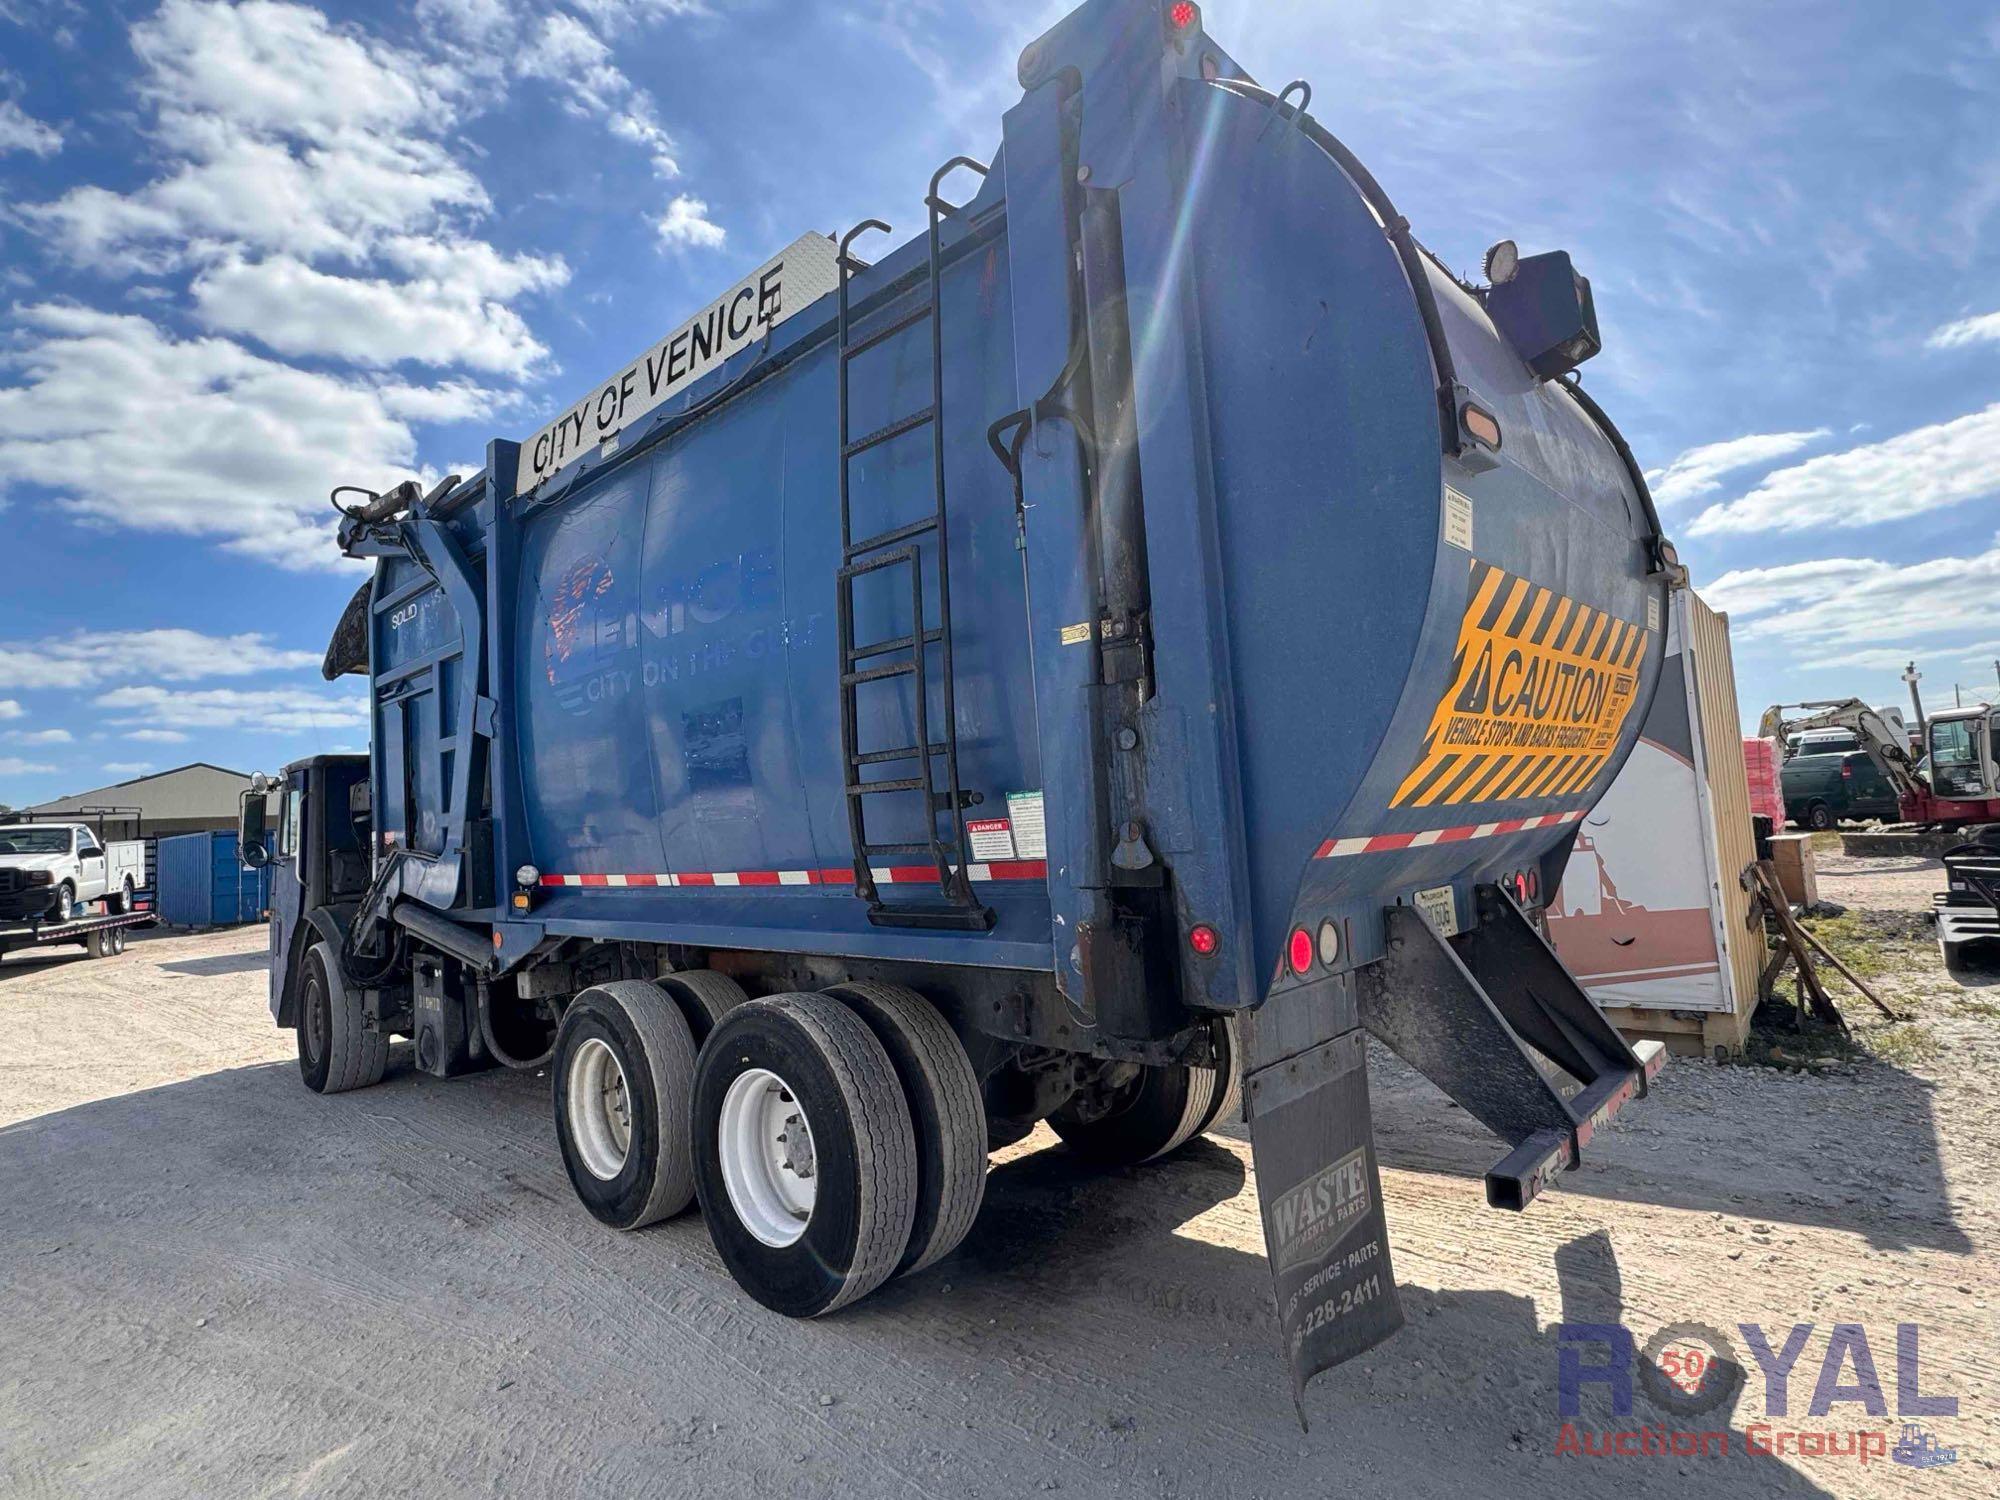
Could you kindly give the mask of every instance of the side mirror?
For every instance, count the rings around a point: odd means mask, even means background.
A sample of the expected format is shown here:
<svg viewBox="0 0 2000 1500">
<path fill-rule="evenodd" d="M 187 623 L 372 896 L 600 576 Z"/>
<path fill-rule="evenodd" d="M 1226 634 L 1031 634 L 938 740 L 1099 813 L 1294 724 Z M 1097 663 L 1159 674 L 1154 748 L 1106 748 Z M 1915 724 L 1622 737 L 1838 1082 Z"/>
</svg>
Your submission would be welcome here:
<svg viewBox="0 0 2000 1500">
<path fill-rule="evenodd" d="M 262 792 L 254 789 L 243 794 L 239 806 L 238 846 L 241 864 L 253 868 L 261 868 L 271 862 L 271 854 L 265 843 L 267 830 L 265 797 Z"/>
</svg>

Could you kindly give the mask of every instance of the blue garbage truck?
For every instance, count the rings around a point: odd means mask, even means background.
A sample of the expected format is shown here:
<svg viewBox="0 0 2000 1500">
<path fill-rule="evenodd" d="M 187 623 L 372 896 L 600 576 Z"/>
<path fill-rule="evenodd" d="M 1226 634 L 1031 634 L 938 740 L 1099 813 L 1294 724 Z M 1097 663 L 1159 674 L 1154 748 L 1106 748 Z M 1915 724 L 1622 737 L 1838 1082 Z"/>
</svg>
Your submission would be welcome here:
<svg viewBox="0 0 2000 1500">
<path fill-rule="evenodd" d="M 397 1037 L 423 1072 L 547 1068 L 559 1151 L 585 1208 L 626 1230 L 699 1206 L 724 1263 L 749 1296 L 788 1315 L 823 1315 L 950 1254 L 980 1213 L 988 1153 L 1045 1123 L 1080 1160 L 1126 1166 L 1166 1155 L 1239 1108 L 1247 1126 L 1294 1389 L 1400 1326 L 1369 1116 L 1366 1039 L 1387 1044 L 1499 1137 L 1487 1200 L 1517 1210 L 1569 1166 L 1661 1062 L 1608 1027 L 1545 941 L 1539 918 L 1583 816 L 1628 756 L 1661 672 L 1666 593 L 1686 584 L 1629 449 L 1575 373 L 1600 347 L 1590 287 L 1565 254 L 1495 246 L 1477 278 L 1455 274 L 1417 242 L 1381 185 L 1311 111 L 1308 86 L 1259 87 L 1184 0 L 1090 0 L 1027 48 L 991 155 L 946 162 L 922 194 L 927 226 L 899 244 L 881 221 L 797 240 L 523 441 L 492 441 L 480 474 L 336 495 L 341 549 L 374 569 L 333 633 L 324 670 L 369 683 L 371 751 L 290 766 L 277 804 L 270 1002 L 312 1089 L 331 1094 L 378 1082 Z M 248 800 L 246 849 L 261 849 L 263 799 Z"/>
</svg>

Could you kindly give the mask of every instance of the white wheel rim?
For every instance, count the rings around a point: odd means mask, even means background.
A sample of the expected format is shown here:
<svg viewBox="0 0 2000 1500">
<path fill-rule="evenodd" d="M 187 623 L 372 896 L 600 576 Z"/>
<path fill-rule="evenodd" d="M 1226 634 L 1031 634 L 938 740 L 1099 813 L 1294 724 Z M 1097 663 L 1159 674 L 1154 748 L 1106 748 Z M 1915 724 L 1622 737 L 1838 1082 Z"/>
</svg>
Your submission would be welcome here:
<svg viewBox="0 0 2000 1500">
<path fill-rule="evenodd" d="M 752 1068 L 734 1079 L 724 1095 L 718 1123 L 718 1154 L 727 1196 L 740 1222 L 758 1241 L 775 1249 L 792 1245 L 805 1233 L 817 1196 L 816 1160 L 810 1126 L 802 1105 L 782 1078 L 766 1069 Z"/>
<path fill-rule="evenodd" d="M 594 1036 L 585 1040 L 572 1055 L 568 1066 L 567 1107 L 571 1136 L 586 1169 L 601 1181 L 615 1180 L 626 1164 L 631 1144 L 631 1099 L 625 1074 L 610 1046 Z"/>
</svg>

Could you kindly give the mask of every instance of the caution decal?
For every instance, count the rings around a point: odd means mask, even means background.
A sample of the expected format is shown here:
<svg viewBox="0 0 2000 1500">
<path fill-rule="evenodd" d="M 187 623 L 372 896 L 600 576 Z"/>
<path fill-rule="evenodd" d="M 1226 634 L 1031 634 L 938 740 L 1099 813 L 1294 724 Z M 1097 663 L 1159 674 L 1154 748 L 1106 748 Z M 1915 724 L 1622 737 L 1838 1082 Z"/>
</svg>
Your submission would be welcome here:
<svg viewBox="0 0 2000 1500">
<path fill-rule="evenodd" d="M 1648 631 L 1475 559 L 1469 603 L 1461 623 L 1451 686 L 1433 713 L 1419 757 L 1390 802 L 1395 807 L 1445 806 L 1569 795 L 1584 790 L 1609 758 L 1635 700 Z"/>
</svg>

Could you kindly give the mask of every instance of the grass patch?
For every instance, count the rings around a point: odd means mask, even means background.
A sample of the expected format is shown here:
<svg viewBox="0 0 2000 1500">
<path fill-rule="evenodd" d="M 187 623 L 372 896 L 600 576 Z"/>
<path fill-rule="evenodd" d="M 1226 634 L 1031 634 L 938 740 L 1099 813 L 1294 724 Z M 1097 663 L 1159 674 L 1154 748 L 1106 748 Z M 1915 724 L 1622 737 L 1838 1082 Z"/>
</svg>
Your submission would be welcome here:
<svg viewBox="0 0 2000 1500">
<path fill-rule="evenodd" d="M 1907 1068 L 1935 1056 L 1939 1049 L 1937 1041 L 1923 1026 L 1913 1023 L 1900 1023 L 1864 1030 L 1855 1037 L 1872 1057 L 1890 1065 Z"/>
<path fill-rule="evenodd" d="M 1956 1013 L 1991 1020 L 2000 1020 L 2000 1004 L 1982 999 L 1963 997 L 1954 997 L 1951 1002 Z"/>
<path fill-rule="evenodd" d="M 1900 930 L 1901 924 L 1869 919 L 1874 915 L 1849 911 L 1838 916 L 1808 916 L 1800 923 L 1857 975 L 1866 980 L 1909 970 L 1912 950 L 1918 946 Z M 1880 914 L 1894 917 L 1902 914 Z"/>
</svg>

